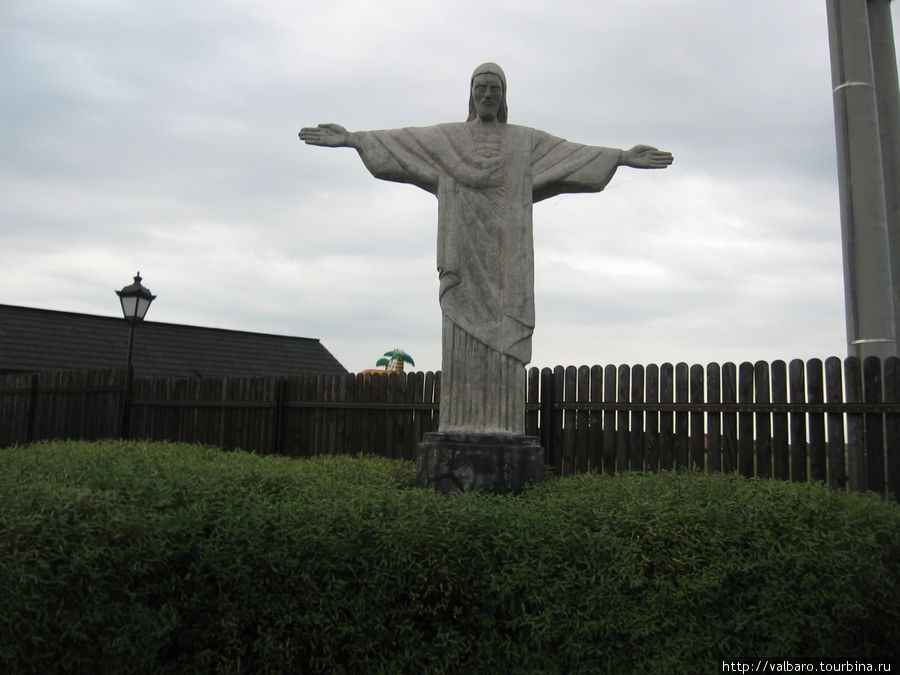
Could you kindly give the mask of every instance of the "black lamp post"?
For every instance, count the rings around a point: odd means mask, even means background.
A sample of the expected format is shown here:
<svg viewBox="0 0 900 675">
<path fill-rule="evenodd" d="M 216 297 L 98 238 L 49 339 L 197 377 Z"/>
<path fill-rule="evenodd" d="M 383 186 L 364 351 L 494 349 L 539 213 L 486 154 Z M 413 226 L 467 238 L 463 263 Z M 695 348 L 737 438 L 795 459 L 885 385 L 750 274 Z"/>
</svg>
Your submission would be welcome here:
<svg viewBox="0 0 900 675">
<path fill-rule="evenodd" d="M 133 370 L 132 366 L 135 328 L 138 323 L 142 322 L 151 303 L 157 297 L 142 285 L 139 271 L 134 278 L 133 283 L 116 292 L 120 300 L 124 317 L 130 324 L 129 346 L 128 347 L 121 429 L 121 438 L 128 438 L 128 423 L 131 407 Z"/>
</svg>

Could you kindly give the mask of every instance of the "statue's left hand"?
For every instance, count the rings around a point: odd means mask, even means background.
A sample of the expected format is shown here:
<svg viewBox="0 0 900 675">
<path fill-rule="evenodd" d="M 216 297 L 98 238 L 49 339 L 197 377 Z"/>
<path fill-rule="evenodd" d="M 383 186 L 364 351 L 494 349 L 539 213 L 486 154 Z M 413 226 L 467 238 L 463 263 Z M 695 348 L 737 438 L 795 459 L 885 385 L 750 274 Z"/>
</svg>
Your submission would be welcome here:
<svg viewBox="0 0 900 675">
<path fill-rule="evenodd" d="M 299 133 L 299 138 L 308 144 L 317 145 L 328 147 L 344 147 L 352 145 L 354 135 L 343 127 L 337 124 L 330 123 L 328 124 L 320 124 L 316 127 L 303 127 Z"/>
<path fill-rule="evenodd" d="M 621 165 L 644 169 L 662 169 L 668 167 L 673 161 L 673 156 L 671 152 L 663 151 L 648 145 L 637 145 L 628 150 L 623 150 L 620 160 Z"/>
</svg>

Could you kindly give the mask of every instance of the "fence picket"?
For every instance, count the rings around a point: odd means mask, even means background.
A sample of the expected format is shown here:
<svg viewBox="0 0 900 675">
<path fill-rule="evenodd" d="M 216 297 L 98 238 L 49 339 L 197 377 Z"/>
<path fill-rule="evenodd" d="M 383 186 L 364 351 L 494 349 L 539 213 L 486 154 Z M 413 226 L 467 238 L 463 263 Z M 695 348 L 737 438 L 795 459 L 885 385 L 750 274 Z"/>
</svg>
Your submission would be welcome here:
<svg viewBox="0 0 900 675">
<path fill-rule="evenodd" d="M 526 404 L 525 435 L 535 437 L 539 436 L 540 425 L 539 421 L 540 407 L 540 370 L 535 367 L 528 369 L 526 380 Z M 427 395 L 425 400 L 428 400 Z"/>
<path fill-rule="evenodd" d="M 725 411 L 722 416 L 723 432 L 723 457 L 722 467 L 725 472 L 738 471 L 738 436 L 737 413 Z M 737 365 L 731 362 L 726 362 L 722 367 L 722 403 L 728 405 L 733 405 L 737 403 Z"/>
<path fill-rule="evenodd" d="M 645 466 L 647 471 L 657 471 L 659 467 L 659 440 L 660 436 L 659 425 L 659 412 L 652 409 L 652 404 L 659 401 L 660 374 L 659 365 L 651 364 L 646 369 L 646 386 L 645 399 L 648 404 L 648 410 L 645 416 Z"/>
<path fill-rule="evenodd" d="M 720 412 L 710 409 L 706 414 L 707 438 L 707 471 L 720 471 L 722 467 L 722 421 Z M 706 400 L 714 406 L 721 402 L 721 369 L 718 364 L 709 363 L 706 370 L 707 377 Z"/>
<path fill-rule="evenodd" d="M 544 449 L 547 464 L 553 467 L 558 467 L 557 447 L 555 446 L 552 431 L 557 425 L 557 412 L 554 407 L 556 397 L 555 392 L 555 382 L 553 371 L 549 368 L 542 368 L 541 373 L 540 394 L 541 398 L 540 413 L 541 430 L 540 435 L 542 445 Z"/>
<path fill-rule="evenodd" d="M 744 412 L 743 408 L 738 414 L 738 461 L 740 474 L 751 478 L 755 473 L 754 416 L 752 412 Z M 738 399 L 739 403 L 750 405 L 754 400 L 754 367 L 752 363 L 742 362 L 738 368 Z"/>
<path fill-rule="evenodd" d="M 664 408 L 660 415 L 660 437 L 659 466 L 660 470 L 669 470 L 673 468 L 674 460 L 674 440 L 673 427 L 674 413 Z M 663 363 L 660 369 L 660 402 L 664 404 L 671 404 L 674 400 L 675 381 L 674 366 L 670 363 Z"/>
<path fill-rule="evenodd" d="M 807 434 L 806 415 L 792 411 L 790 415 L 790 444 L 789 448 L 790 480 L 797 482 L 807 482 Z M 793 359 L 788 366 L 788 381 L 789 399 L 792 404 L 802 404 L 805 400 L 805 390 L 804 365 L 801 359 Z"/>
<path fill-rule="evenodd" d="M 847 442 L 846 446 L 847 474 L 850 489 L 863 492 L 866 488 L 864 432 L 865 420 L 862 414 L 856 413 L 847 413 Z M 861 363 L 857 357 L 849 357 L 844 361 L 845 391 L 846 401 L 854 403 L 863 401 L 863 390 L 861 378 Z"/>
<path fill-rule="evenodd" d="M 616 469 L 616 458 L 617 454 L 616 441 L 616 412 L 611 409 L 606 409 L 603 416 L 603 473 L 614 473 Z M 615 403 L 617 390 L 617 368 L 612 365 L 607 365 L 604 372 L 604 392 L 603 403 Z"/>
<path fill-rule="evenodd" d="M 675 414 L 675 469 L 683 469 L 689 466 L 689 413 L 679 408 Z M 675 365 L 675 402 L 681 404 L 686 404 L 689 400 L 689 366 L 682 362 Z"/>
<path fill-rule="evenodd" d="M 603 468 L 603 413 L 598 409 L 592 407 L 590 411 L 589 448 L 589 466 L 592 471 L 601 472 Z M 599 365 L 595 365 L 590 368 L 590 400 L 596 402 L 603 402 L 603 370 Z"/>
<path fill-rule="evenodd" d="M 577 472 L 584 472 L 588 470 L 589 462 L 590 411 L 584 407 L 590 403 L 590 369 L 586 366 L 580 366 L 577 370 L 577 400 L 579 407 L 576 413 L 575 464 Z"/>
<path fill-rule="evenodd" d="M 616 412 L 616 471 L 627 471 L 628 467 L 630 434 L 629 433 L 629 414 L 627 410 L 621 409 Z M 617 403 L 624 403 L 630 401 L 630 368 L 625 364 L 619 366 L 617 374 L 618 384 L 615 399 Z"/>
<path fill-rule="evenodd" d="M 790 480 L 790 466 L 788 420 L 788 413 L 775 411 L 772 415 L 772 440 L 773 462 L 773 474 L 776 479 L 783 480 Z M 771 365 L 771 395 L 773 403 L 784 406 L 788 403 L 787 386 L 787 364 L 781 360 L 776 360 Z"/>
<path fill-rule="evenodd" d="M 707 435 L 706 435 L 704 415 L 699 407 L 690 413 L 689 423 L 690 427 L 689 448 L 689 464 L 692 468 L 705 469 L 706 464 L 705 460 Z M 690 367 L 689 374 L 690 402 L 699 406 L 705 402 L 704 370 L 702 366 L 696 364 Z"/>
<path fill-rule="evenodd" d="M 883 450 L 885 446 L 884 429 L 884 421 L 882 413 L 869 413 L 864 415 L 865 433 L 864 445 L 865 455 L 865 472 L 866 476 L 865 489 L 880 494 L 885 494 L 885 477 L 884 454 Z M 867 357 L 863 363 L 863 395 L 866 403 L 881 403 L 883 395 L 880 359 L 874 357 Z"/>
<path fill-rule="evenodd" d="M 557 460 L 554 465 L 561 473 L 561 475 L 565 475 L 566 453 L 564 446 L 563 428 L 565 421 L 565 416 L 561 405 L 565 399 L 565 368 L 561 366 L 556 366 L 553 370 L 553 376 L 554 408 L 558 411 L 555 416 L 555 423 L 550 431 L 552 439 L 552 443 Z"/>
<path fill-rule="evenodd" d="M 417 443 L 422 436 L 418 429 L 418 410 L 416 406 L 423 401 L 423 395 L 420 378 L 421 373 L 406 373 L 406 390 L 405 401 L 410 407 L 404 411 L 404 422 L 401 430 L 402 440 L 396 450 L 399 458 L 414 461 L 416 457 L 415 448 Z"/>
<path fill-rule="evenodd" d="M 569 366 L 563 369 L 563 400 L 566 405 L 563 412 L 563 433 L 562 438 L 563 450 L 563 475 L 569 475 L 576 472 L 576 450 L 575 446 L 576 436 L 576 409 L 570 405 L 576 403 L 577 383 L 577 369 L 573 366 Z"/>
<path fill-rule="evenodd" d="M 630 411 L 629 463 L 629 468 L 633 471 L 640 471 L 644 470 L 645 440 L 644 422 L 645 414 L 642 410 L 635 410 Z M 631 402 L 637 404 L 644 403 L 645 368 L 641 365 L 633 365 L 631 369 Z"/>
<path fill-rule="evenodd" d="M 810 478 L 815 481 L 827 482 L 829 478 L 825 418 L 825 414 L 813 412 L 809 416 L 809 464 Z M 814 405 L 822 404 L 826 401 L 825 372 L 823 361 L 819 359 L 812 359 L 806 364 L 807 382 L 807 401 Z"/>
<path fill-rule="evenodd" d="M 772 440 L 771 417 L 769 412 L 758 411 L 754 414 L 756 435 L 755 439 L 756 475 L 763 478 L 772 478 Z M 763 361 L 754 363 L 754 389 L 755 393 L 754 402 L 762 404 L 767 404 L 771 402 L 770 389 L 769 364 Z"/>
<path fill-rule="evenodd" d="M 888 496 L 896 500 L 900 497 L 900 413 L 886 413 L 885 418 L 886 452 L 886 488 Z M 888 403 L 900 403 L 900 358 L 890 357 L 884 362 L 884 400 Z"/>
</svg>

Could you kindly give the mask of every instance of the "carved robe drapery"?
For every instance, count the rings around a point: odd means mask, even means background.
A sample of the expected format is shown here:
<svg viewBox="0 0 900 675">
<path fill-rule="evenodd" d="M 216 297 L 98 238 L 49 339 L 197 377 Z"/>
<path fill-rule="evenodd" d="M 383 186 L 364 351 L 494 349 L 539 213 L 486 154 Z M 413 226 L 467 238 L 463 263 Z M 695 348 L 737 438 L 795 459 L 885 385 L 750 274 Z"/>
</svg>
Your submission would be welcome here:
<svg viewBox="0 0 900 675">
<path fill-rule="evenodd" d="M 572 143 L 532 128 L 506 124 L 486 128 L 476 123 L 454 123 L 442 125 L 356 133 L 358 152 L 369 171 L 377 178 L 416 185 L 438 196 L 437 263 L 443 321 L 441 431 L 524 433 L 524 402 L 525 366 L 530 360 L 534 317 L 534 267 L 532 233 L 532 203 L 558 194 L 602 191 L 616 170 L 621 151 Z"/>
</svg>

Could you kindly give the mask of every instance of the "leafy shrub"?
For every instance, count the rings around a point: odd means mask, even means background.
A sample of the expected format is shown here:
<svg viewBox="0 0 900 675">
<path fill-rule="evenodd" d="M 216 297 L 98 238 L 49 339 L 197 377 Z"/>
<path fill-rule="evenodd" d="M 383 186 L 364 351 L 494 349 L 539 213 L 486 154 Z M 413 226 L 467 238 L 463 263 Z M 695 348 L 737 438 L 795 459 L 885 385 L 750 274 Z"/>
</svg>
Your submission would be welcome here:
<svg viewBox="0 0 900 675">
<path fill-rule="evenodd" d="M 415 468 L 409 463 L 369 457 L 274 458 L 186 445 L 129 442 L 79 443 L 54 442 L 0 451 L 0 672 L 62 672 L 504 672 L 677 673 L 716 672 L 721 661 L 769 659 L 886 661 L 896 659 L 900 636 L 900 507 L 875 497 L 833 492 L 821 486 L 748 480 L 733 475 L 675 474 L 599 476 L 582 475 L 550 480 L 516 497 L 475 495 L 453 500 L 413 487 Z"/>
</svg>

